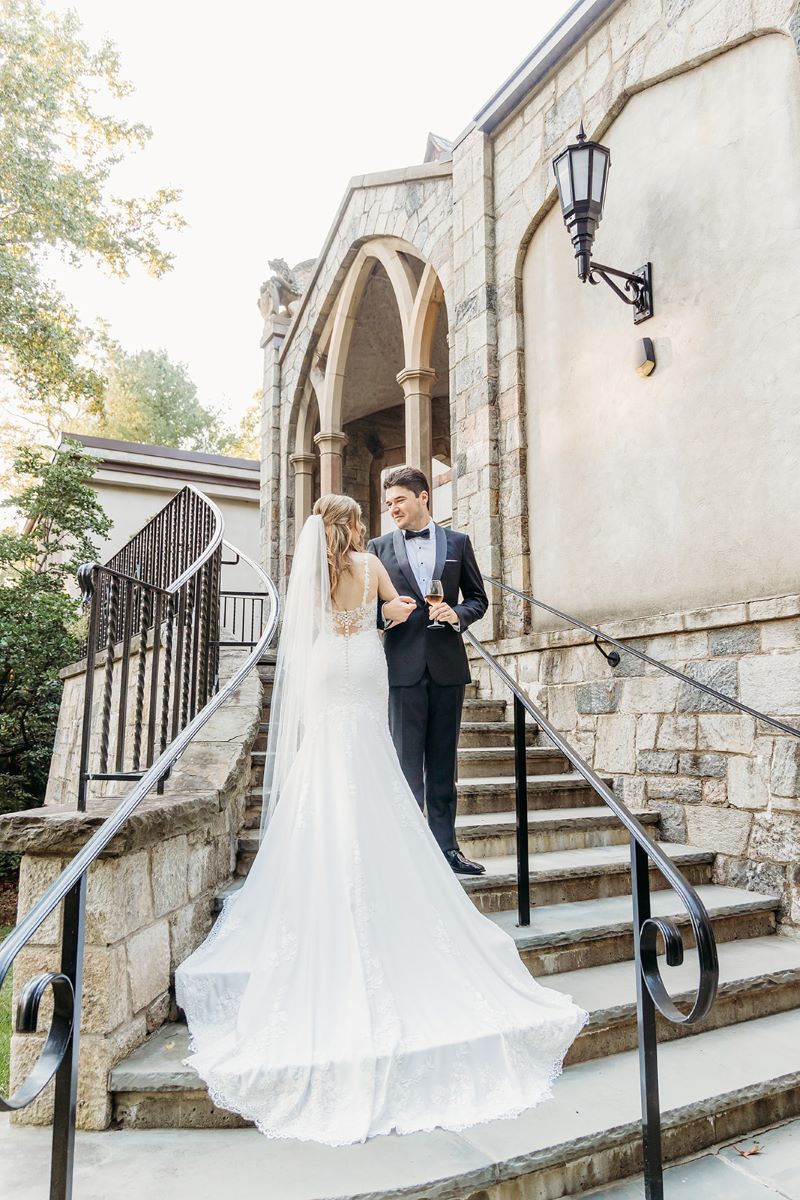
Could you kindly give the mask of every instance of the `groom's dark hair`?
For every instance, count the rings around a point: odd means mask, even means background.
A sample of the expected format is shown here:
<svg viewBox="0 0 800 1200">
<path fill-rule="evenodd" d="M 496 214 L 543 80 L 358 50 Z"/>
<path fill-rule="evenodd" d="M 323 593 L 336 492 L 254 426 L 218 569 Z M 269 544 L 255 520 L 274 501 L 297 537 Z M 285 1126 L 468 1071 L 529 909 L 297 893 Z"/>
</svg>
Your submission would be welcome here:
<svg viewBox="0 0 800 1200">
<path fill-rule="evenodd" d="M 420 469 L 408 466 L 400 466 L 390 471 L 385 478 L 383 486 L 385 491 L 391 487 L 403 487 L 413 492 L 415 496 L 419 497 L 422 491 L 426 492 L 430 501 L 430 487 L 425 473 Z"/>
</svg>

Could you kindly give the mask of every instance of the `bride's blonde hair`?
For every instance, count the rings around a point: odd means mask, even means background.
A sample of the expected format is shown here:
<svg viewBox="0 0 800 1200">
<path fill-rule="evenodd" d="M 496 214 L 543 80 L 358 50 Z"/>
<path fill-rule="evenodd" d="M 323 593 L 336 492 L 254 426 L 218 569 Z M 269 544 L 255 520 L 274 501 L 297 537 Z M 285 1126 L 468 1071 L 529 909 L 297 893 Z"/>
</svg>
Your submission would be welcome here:
<svg viewBox="0 0 800 1200">
<path fill-rule="evenodd" d="M 329 571 L 331 592 L 335 593 L 341 576 L 351 569 L 351 562 L 348 556 L 350 551 L 364 551 L 365 530 L 360 505 L 350 497 L 338 494 L 328 494 L 321 497 L 314 503 L 313 514 L 322 516 L 327 545 L 327 558 Z"/>
</svg>

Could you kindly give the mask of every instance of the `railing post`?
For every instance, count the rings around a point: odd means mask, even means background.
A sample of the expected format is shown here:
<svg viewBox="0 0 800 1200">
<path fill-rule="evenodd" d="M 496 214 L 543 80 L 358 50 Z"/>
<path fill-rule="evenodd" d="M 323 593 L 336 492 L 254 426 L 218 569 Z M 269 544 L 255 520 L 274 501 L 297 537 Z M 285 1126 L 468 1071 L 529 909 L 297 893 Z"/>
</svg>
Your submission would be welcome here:
<svg viewBox="0 0 800 1200">
<path fill-rule="evenodd" d="M 642 1115 L 643 1161 L 646 1200 L 663 1200 L 663 1174 L 657 1050 L 656 1011 L 654 1002 L 647 985 L 643 970 L 641 939 L 642 926 L 651 916 L 649 872 L 649 860 L 646 850 L 631 836 L 631 862 L 634 946 L 637 998 L 638 1045 Z"/>
<path fill-rule="evenodd" d="M 516 798 L 516 840 L 517 862 L 518 926 L 530 926 L 530 881 L 528 819 L 527 774 L 527 752 L 525 732 L 525 709 L 519 697 L 514 694 L 514 743 Z"/>
<path fill-rule="evenodd" d="M 81 591 L 83 606 L 89 605 L 89 619 L 87 640 L 86 669 L 78 780 L 77 811 L 85 811 L 88 779 L 91 732 L 96 647 L 100 620 L 101 589 L 97 585 L 101 578 L 100 567 L 95 564 L 86 564 L 78 570 L 78 580 Z"/>
<path fill-rule="evenodd" d="M 72 1192 L 80 1036 L 80 1029 L 84 948 L 84 924 L 87 876 L 85 872 L 64 898 L 61 962 L 61 971 L 72 983 L 74 1000 L 72 1029 L 63 1058 L 55 1075 L 54 1107 L 51 1162 L 50 1200 L 71 1200 Z"/>
</svg>

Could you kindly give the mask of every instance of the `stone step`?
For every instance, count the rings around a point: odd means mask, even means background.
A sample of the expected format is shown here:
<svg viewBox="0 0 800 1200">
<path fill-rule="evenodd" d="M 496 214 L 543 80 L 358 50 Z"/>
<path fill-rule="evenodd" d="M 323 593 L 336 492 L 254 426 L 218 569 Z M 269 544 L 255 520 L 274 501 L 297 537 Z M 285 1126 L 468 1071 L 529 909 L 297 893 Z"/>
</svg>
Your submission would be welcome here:
<svg viewBox="0 0 800 1200">
<path fill-rule="evenodd" d="M 628 894 L 630 889 L 629 849 L 627 845 L 607 845 L 578 849 L 537 852 L 530 855 L 530 891 L 532 905 L 549 905 Z M 475 877 L 459 876 L 460 881 L 475 905 L 482 913 L 497 913 L 513 909 L 517 902 L 516 857 L 510 855 L 486 858 L 486 874 Z M 682 870 L 688 881 L 694 885 L 710 882 L 714 858 L 713 852 L 670 843 L 663 845 L 663 849 Z M 241 838 L 235 874 L 240 877 L 247 876 L 259 844 L 255 835 L 244 834 Z M 651 872 L 651 888 L 655 890 L 667 886 L 663 878 L 654 868 Z"/>
<path fill-rule="evenodd" d="M 529 847 L 531 851 L 553 849 L 571 849 L 591 845 L 628 844 L 628 833 L 606 806 L 529 811 Z M 496 855 L 510 855 L 516 853 L 516 815 L 513 811 L 458 816 L 456 821 L 460 845 L 470 857 L 484 858 Z M 243 830 L 254 830 L 260 827 L 262 805 L 258 803 L 246 807 Z M 634 814 L 643 824 L 657 827 L 660 814 L 638 809 Z"/>
<path fill-rule="evenodd" d="M 522 960 L 535 977 L 576 971 L 599 965 L 628 961 L 633 958 L 631 895 L 625 894 L 584 901 L 533 906 L 530 926 L 520 928 L 516 909 L 484 914 L 514 938 Z M 695 888 L 711 919 L 717 943 L 774 935 L 780 898 L 749 892 L 743 889 L 711 884 L 699 884 Z M 678 896 L 669 888 L 651 892 L 652 915 L 670 918 L 679 926 L 687 949 L 695 944 L 688 917 Z M 226 898 L 242 886 L 244 879 L 234 879 L 214 896 L 214 913 L 219 912 Z"/>
<path fill-rule="evenodd" d="M 502 721 L 462 721 L 459 748 L 466 748 L 513 747 L 514 741 L 514 726 L 512 722 Z M 539 732 L 536 723 L 526 723 L 526 745 L 533 745 Z"/>
<path fill-rule="evenodd" d="M 625 828 L 606 806 L 592 808 L 560 809 L 551 812 L 547 810 L 531 810 L 528 815 L 529 823 L 528 845 L 531 853 L 580 849 L 590 847 L 628 844 L 629 836 Z M 485 862 L 499 856 L 514 856 L 516 852 L 516 814 L 512 812 L 457 816 L 456 824 L 459 845 L 467 856 Z M 249 805 L 246 810 L 244 829 L 238 840 L 239 874 L 246 874 L 258 850 L 259 841 L 257 832 L 261 818 L 261 805 Z M 638 810 L 634 815 L 653 832 L 659 821 L 659 813 Z"/>
<path fill-rule="evenodd" d="M 505 746 L 513 747 L 514 739 L 514 723 L 503 721 L 473 721 L 465 719 L 462 724 L 459 748 L 488 748 Z M 269 725 L 267 720 L 262 720 L 254 746 L 256 752 L 266 750 Z M 534 723 L 526 723 L 526 745 L 534 746 L 539 730 Z"/>
<path fill-rule="evenodd" d="M 701 1021 L 691 1025 L 675 1024 L 657 1016 L 659 1043 L 797 1008 L 800 1004 L 800 940 L 778 936 L 764 936 L 719 944 L 718 951 L 720 972 L 717 998 L 711 1012 Z M 547 985 L 568 994 L 590 1014 L 590 1020 L 568 1054 L 567 1063 L 581 1062 L 635 1049 L 637 1045 L 636 978 L 632 962 L 621 962 L 550 975 Z M 673 968 L 662 966 L 663 977 L 672 998 L 684 1012 L 688 1011 L 695 996 L 699 971 L 696 950 L 687 951 L 683 965 Z"/>
<path fill-rule="evenodd" d="M 458 750 L 458 776 L 463 779 L 504 776 L 514 774 L 514 749 L 505 747 L 471 748 Z M 546 775 L 562 773 L 570 768 L 568 760 L 557 750 L 542 746 L 527 747 L 527 768 L 530 775 Z M 263 782 L 263 774 L 266 748 L 251 751 L 251 787 L 260 787 Z"/>
<path fill-rule="evenodd" d="M 468 724 L 474 722 L 504 722 L 506 717 L 506 703 L 502 701 L 496 701 L 474 698 L 468 698 L 464 700 L 462 715 L 462 724 Z"/>
<path fill-rule="evenodd" d="M 630 851 L 627 845 L 611 845 L 531 854 L 529 862 L 531 904 L 539 906 L 628 894 L 630 890 Z M 481 912 L 492 913 L 513 909 L 517 902 L 516 857 L 511 855 L 485 859 L 486 874 L 480 876 L 460 877 L 463 886 Z M 715 854 L 711 851 L 665 842 L 661 848 L 681 869 L 687 880 L 694 885 L 710 882 Z M 663 876 L 653 867 L 650 874 L 651 889 L 656 890 L 667 886 Z"/>
<path fill-rule="evenodd" d="M 528 804 L 530 810 L 556 810 L 578 807 L 597 807 L 598 795 L 578 774 L 559 771 L 553 774 L 533 774 L 528 776 Z M 509 812 L 516 807 L 516 791 L 514 777 L 503 776 L 461 780 L 457 784 L 459 813 L 468 815 Z M 263 801 L 263 788 L 260 781 L 252 783 L 247 798 L 247 807 L 252 812 L 260 807 Z"/>
<path fill-rule="evenodd" d="M 598 806 L 598 795 L 578 773 L 559 771 L 549 775 L 528 775 L 528 807 L 535 810 Z M 516 792 L 514 775 L 459 780 L 457 787 L 458 793 L 458 811 L 462 814 L 498 813 L 513 810 L 516 805 Z"/>
<path fill-rule="evenodd" d="M 606 845 L 627 845 L 629 838 L 627 830 L 606 805 L 594 807 L 579 807 L 574 809 L 532 810 L 528 813 L 529 830 L 528 845 L 531 852 L 575 849 Z M 516 812 L 459 815 L 456 821 L 459 845 L 467 856 L 484 861 L 493 856 L 508 856 L 516 854 Z M 636 811 L 634 815 L 653 832 L 660 820 L 658 812 Z"/>
<path fill-rule="evenodd" d="M 557 1200 L 635 1173 L 642 1153 L 638 1053 L 628 1051 L 567 1067 L 547 1103 L 512 1120 L 482 1125 L 454 1134 L 443 1131 L 404 1137 L 398 1162 L 398 1139 L 390 1138 L 336 1150 L 302 1143 L 272 1142 L 256 1134 L 237 1134 L 237 1159 L 252 1180 L 281 1175 L 283 1194 L 318 1200 L 337 1195 L 356 1200 L 402 1194 L 404 1200 L 428 1200 L 433 1194 L 455 1200 L 496 1193 L 499 1180 L 509 1195 Z M 800 1113 L 800 1013 L 794 1010 L 671 1041 L 658 1048 L 665 1159 L 670 1160 Z M 198 1078 L 180 1064 L 189 1046 L 184 1026 L 165 1027 L 111 1072 L 115 1119 L 122 1127 L 145 1129 L 186 1125 L 196 1128 L 241 1124 L 238 1118 L 214 1109 Z"/>
<path fill-rule="evenodd" d="M 720 981 L 718 997 L 711 1013 L 702 1021 L 690 1026 L 675 1025 L 659 1018 L 659 1042 L 670 1041 L 797 1008 L 800 1001 L 800 943 L 787 937 L 768 936 L 719 945 Z M 632 962 L 622 962 L 547 977 L 546 985 L 569 995 L 589 1013 L 589 1021 L 566 1057 L 566 1066 L 618 1054 L 637 1047 L 635 970 Z M 164 1038 L 152 1040 L 132 1066 L 121 1066 L 112 1075 L 112 1091 L 145 1091 L 152 1085 L 158 1090 L 173 1090 L 177 1086 L 193 1090 L 194 1075 L 170 1052 L 180 1047 L 183 1054 L 189 1049 L 185 1027 L 175 1023 Z M 682 967 L 668 971 L 669 990 L 676 1003 L 690 1005 L 697 973 L 694 953 L 690 953 Z M 172 1089 L 165 1085 L 169 1074 Z"/>
<path fill-rule="evenodd" d="M 563 904 L 543 905 L 532 908 L 530 926 L 519 927 L 516 908 L 486 915 L 513 937 L 524 963 L 535 977 L 582 971 L 600 965 L 630 961 L 633 957 L 632 902 L 629 894 Z M 751 893 L 743 889 L 711 884 L 696 885 L 696 891 L 709 914 L 717 943 L 767 936 L 774 933 L 780 898 Z M 695 944 L 692 929 L 680 898 L 671 889 L 664 888 L 651 892 L 652 915 L 671 918 L 679 928 L 687 949 Z"/>
<path fill-rule="evenodd" d="M 465 686 L 465 698 L 476 699 L 479 695 L 479 686 L 478 682 L 473 680 Z"/>
<path fill-rule="evenodd" d="M 483 747 L 458 748 L 458 777 L 463 780 L 478 778 L 505 776 L 514 776 L 515 768 L 514 747 Z M 527 747 L 526 753 L 528 775 L 556 774 L 571 770 L 571 765 L 566 757 L 558 750 L 545 746 Z"/>
</svg>

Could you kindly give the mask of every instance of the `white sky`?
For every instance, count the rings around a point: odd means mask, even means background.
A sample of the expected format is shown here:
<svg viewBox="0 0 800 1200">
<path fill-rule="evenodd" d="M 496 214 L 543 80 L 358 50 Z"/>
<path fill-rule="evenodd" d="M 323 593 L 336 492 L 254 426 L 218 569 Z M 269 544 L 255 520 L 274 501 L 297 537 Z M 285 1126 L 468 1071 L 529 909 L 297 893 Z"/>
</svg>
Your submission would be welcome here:
<svg viewBox="0 0 800 1200">
<path fill-rule="evenodd" d="M 204 0 L 73 0 L 72 4 L 51 0 L 52 8 L 77 8 L 90 43 L 107 33 L 120 49 L 124 75 L 136 85 L 125 112 L 155 130 L 147 149 L 119 167 L 117 190 L 143 194 L 161 186 L 176 186 L 184 192 L 180 208 L 189 225 L 175 238 L 176 267 L 159 281 L 136 269 L 127 281 L 118 282 L 93 269 L 59 273 L 59 282 L 87 322 L 103 315 L 126 351 L 164 347 L 173 359 L 186 362 L 204 403 L 221 404 L 233 424 L 261 383 L 260 318 L 256 305 L 268 258 L 283 257 L 291 264 L 318 253 L 350 176 L 421 162 L 429 130 L 454 139 L 487 99 L 569 7 L 568 0 L 404 0 L 390 4 L 376 0 L 286 0 L 258 5 L 242 0 L 213 5 Z"/>
</svg>

